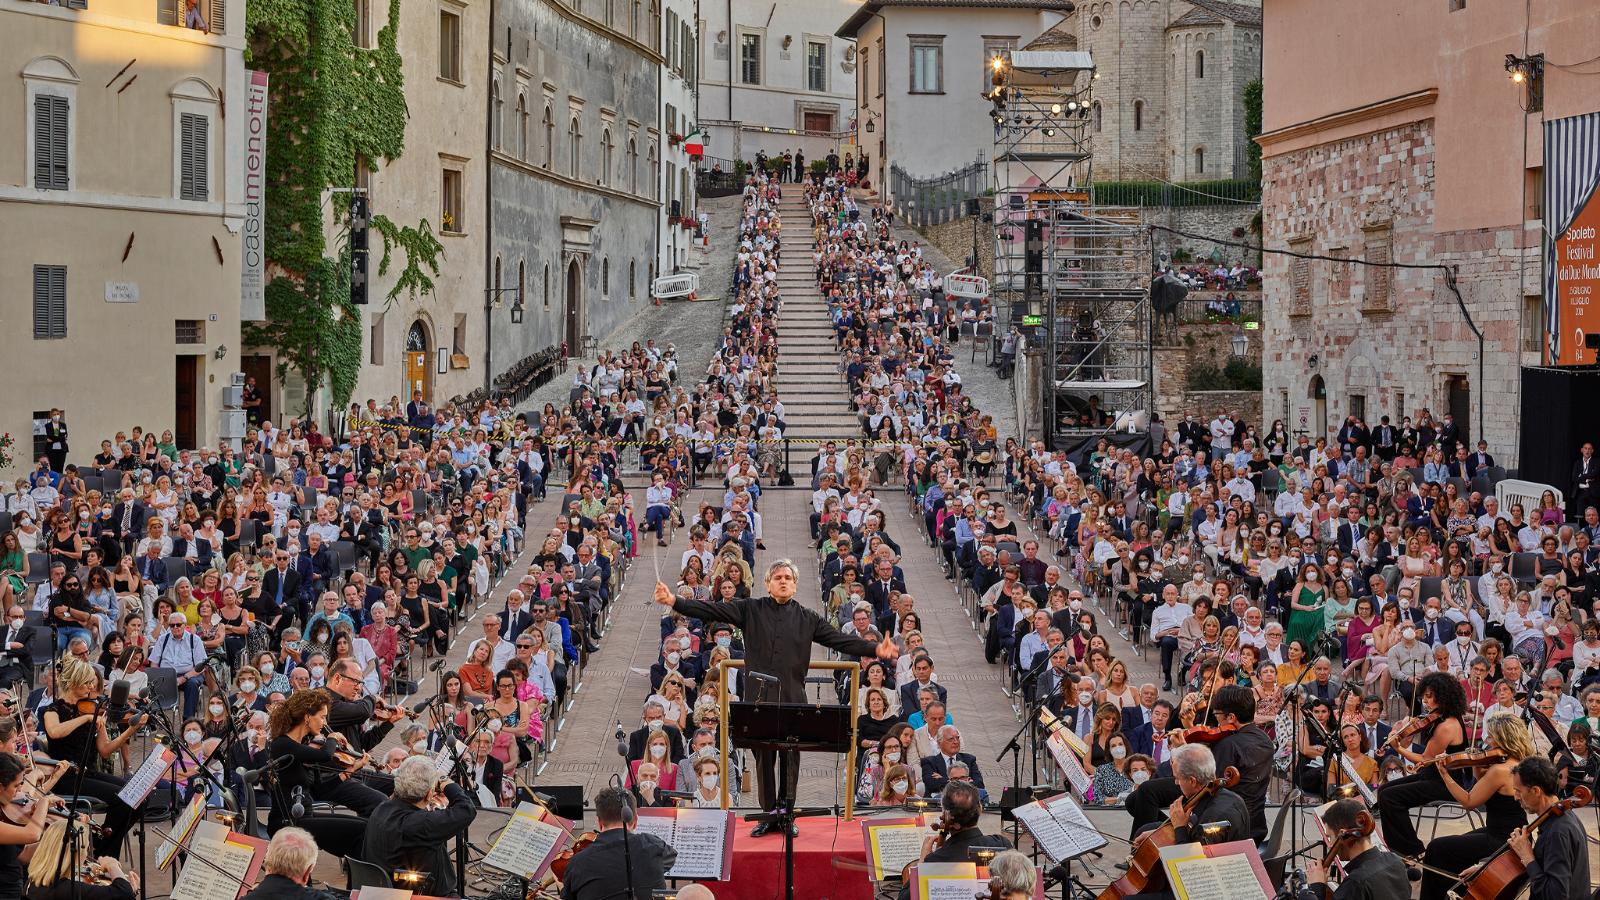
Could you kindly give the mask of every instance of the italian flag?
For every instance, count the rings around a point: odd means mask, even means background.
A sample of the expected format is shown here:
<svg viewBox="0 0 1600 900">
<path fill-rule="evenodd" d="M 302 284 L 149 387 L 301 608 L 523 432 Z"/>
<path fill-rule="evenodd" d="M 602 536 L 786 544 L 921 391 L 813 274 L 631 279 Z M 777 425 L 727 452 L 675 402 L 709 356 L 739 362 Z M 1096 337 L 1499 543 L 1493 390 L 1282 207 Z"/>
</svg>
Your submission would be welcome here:
<svg viewBox="0 0 1600 900">
<path fill-rule="evenodd" d="M 703 132 L 698 128 L 684 138 L 684 148 L 688 155 L 692 157 L 698 157 L 703 155 L 704 147 Z"/>
</svg>

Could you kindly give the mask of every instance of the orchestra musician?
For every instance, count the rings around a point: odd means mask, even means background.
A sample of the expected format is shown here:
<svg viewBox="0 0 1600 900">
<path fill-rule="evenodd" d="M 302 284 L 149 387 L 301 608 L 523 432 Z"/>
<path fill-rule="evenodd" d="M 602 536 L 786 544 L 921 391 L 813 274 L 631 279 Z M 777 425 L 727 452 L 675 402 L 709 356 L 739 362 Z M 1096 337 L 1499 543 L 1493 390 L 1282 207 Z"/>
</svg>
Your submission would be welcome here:
<svg viewBox="0 0 1600 900">
<path fill-rule="evenodd" d="M 44 831 L 49 808 L 46 802 L 34 802 L 21 824 L 16 824 L 0 816 L 0 900 L 20 900 L 27 892 L 28 886 L 22 853 L 31 851 L 31 846 L 38 842 Z M 24 788 L 28 766 L 21 757 L 8 752 L 0 752 L 0 805 L 10 805 Z"/>
<path fill-rule="evenodd" d="M 1537 839 L 1532 841 L 1525 828 L 1515 829 L 1508 839 L 1510 850 L 1516 854 L 1526 870 L 1529 900 L 1586 900 L 1591 890 L 1586 831 L 1576 814 L 1549 816 L 1539 827 Z M 1524 810 L 1533 817 L 1541 816 L 1560 800 L 1556 769 L 1550 760 L 1541 756 L 1529 756 L 1512 769 L 1514 790 Z"/>
<path fill-rule="evenodd" d="M 1443 759 L 1434 762 L 1443 783 L 1453 799 L 1467 810 L 1483 808 L 1484 825 L 1464 834 L 1435 837 L 1427 847 L 1420 891 L 1420 900 L 1447 900 L 1447 890 L 1455 882 L 1444 873 L 1459 873 L 1470 861 L 1484 859 L 1507 840 L 1512 831 L 1525 825 L 1527 819 L 1514 791 L 1512 770 L 1522 759 L 1536 755 L 1527 726 L 1515 716 L 1498 716 L 1489 720 L 1485 729 L 1489 750 L 1504 752 L 1504 761 L 1473 770 L 1476 778 L 1470 791 L 1461 787 Z"/>
<path fill-rule="evenodd" d="M 919 862 L 968 862 L 970 849 L 977 847 L 990 847 L 1010 850 L 1011 844 L 1002 836 L 985 835 L 979 827 L 982 805 L 978 787 L 968 782 L 951 781 L 944 789 L 941 796 L 942 817 L 937 827 L 940 833 L 928 835 L 923 841 Z M 903 885 L 899 894 L 899 900 L 909 900 L 909 885 Z"/>
<path fill-rule="evenodd" d="M 114 739 L 108 732 L 106 709 L 96 701 L 101 692 L 101 678 L 91 664 L 75 659 L 63 660 L 56 678 L 58 697 L 44 709 L 42 717 L 49 755 L 56 759 L 77 764 L 111 758 L 131 739 L 149 717 L 141 713 Z M 134 812 L 118 796 L 125 783 L 123 779 L 107 773 L 84 771 L 74 773 L 62 782 L 62 789 L 75 788 L 80 795 L 95 798 L 107 804 L 104 830 L 95 837 L 94 855 L 115 855 L 132 824 Z"/>
<path fill-rule="evenodd" d="M 593 843 L 571 857 L 563 876 L 562 900 L 649 900 L 655 890 L 666 887 L 666 874 L 676 862 L 677 852 L 655 835 L 634 833 L 637 816 L 630 793 L 621 787 L 612 786 L 599 790 L 594 799 L 598 836 Z"/>
<path fill-rule="evenodd" d="M 1273 742 L 1254 722 L 1256 705 L 1254 692 L 1250 688 L 1229 684 L 1217 688 L 1210 704 L 1214 733 L 1221 736 L 1209 745 L 1216 770 L 1232 767 L 1240 772 L 1240 780 L 1231 791 L 1243 800 L 1248 810 L 1250 835 L 1259 841 L 1267 836 L 1265 801 L 1272 768 Z M 1126 804 L 1133 821 L 1130 838 L 1162 821 L 1169 806 L 1183 794 L 1174 778 L 1154 778 L 1134 788 Z M 1191 739 L 1183 730 L 1168 731 L 1169 745 L 1180 746 Z"/>
<path fill-rule="evenodd" d="M 467 829 L 478 812 L 474 799 L 460 786 L 438 775 L 432 755 L 420 755 L 407 758 L 395 772 L 393 796 L 382 803 L 372 814 L 367 822 L 362 858 L 389 871 L 408 870 L 420 873 L 427 879 L 415 888 L 417 893 L 444 897 L 455 896 L 457 887 L 449 853 L 449 840 Z"/>
<path fill-rule="evenodd" d="M 1370 833 L 1372 826 L 1371 817 L 1362 801 L 1352 798 L 1335 801 L 1323 814 L 1322 820 L 1331 836 L 1347 835 L 1344 839 L 1335 841 L 1335 855 L 1344 862 L 1344 878 L 1338 888 L 1331 893 L 1332 900 L 1391 900 L 1410 897 L 1410 888 L 1405 865 L 1399 857 L 1374 846 Z M 1306 864 L 1306 878 L 1310 885 L 1309 897 L 1329 897 L 1328 875 L 1324 862 L 1313 859 Z"/>
<path fill-rule="evenodd" d="M 365 820 L 384 800 L 384 796 L 351 776 L 366 764 L 366 757 L 342 752 L 336 739 L 323 736 L 328 724 L 330 701 L 327 693 L 319 690 L 297 691 L 271 712 L 269 722 L 272 737 L 268 745 L 268 754 L 273 761 L 289 755 L 294 759 L 276 770 L 277 789 L 267 827 L 273 832 L 285 824 L 297 824 L 315 836 L 320 847 L 339 856 L 358 855 L 365 836 Z M 313 800 L 342 805 L 362 818 L 336 814 L 320 814 L 310 811 Z"/>
<path fill-rule="evenodd" d="M 405 712 L 398 708 L 379 710 L 374 698 L 363 696 L 365 686 L 360 667 L 352 657 L 337 659 L 329 665 L 325 684 L 320 690 L 325 691 L 329 699 L 328 725 L 331 730 L 343 736 L 351 750 L 357 752 L 372 750 L 379 745 L 398 721 L 405 717 Z M 365 726 L 376 720 L 371 728 Z"/>
<path fill-rule="evenodd" d="M 1186 801 L 1205 790 L 1218 776 L 1218 760 L 1207 744 L 1187 743 L 1174 749 L 1171 758 L 1173 778 L 1182 795 L 1173 800 L 1167 810 L 1167 817 L 1175 827 L 1175 838 L 1178 843 L 1198 842 L 1219 843 L 1251 839 L 1250 813 L 1244 798 L 1225 786 L 1204 798 L 1192 809 L 1186 809 Z M 1202 838 L 1200 824 L 1225 822 L 1227 826 L 1223 833 Z"/>
<path fill-rule="evenodd" d="M 88 823 L 82 819 L 74 820 L 69 831 L 69 822 L 62 817 L 50 821 L 38 843 L 28 848 L 28 900 L 132 900 L 138 888 L 137 874 L 124 871 L 116 857 L 104 856 L 91 861 L 88 856 Z M 71 871 L 75 857 L 80 864 L 80 872 Z M 77 843 L 77 856 L 69 842 Z"/>
<path fill-rule="evenodd" d="M 1415 752 L 1401 736 L 1408 730 L 1403 723 L 1392 731 L 1390 741 L 1403 759 L 1415 765 L 1443 754 L 1461 752 L 1468 745 L 1462 719 L 1466 711 L 1466 693 L 1460 682 L 1449 673 L 1431 672 L 1419 679 L 1417 687 L 1428 723 L 1414 736 L 1423 743 L 1422 752 Z M 1377 808 L 1382 825 L 1384 843 L 1392 851 L 1411 860 L 1419 860 L 1426 847 L 1416 834 L 1410 810 L 1434 801 L 1451 799 L 1451 793 L 1444 785 L 1440 772 L 1431 765 L 1410 775 L 1383 784 L 1377 792 Z"/>
<path fill-rule="evenodd" d="M 273 834 L 266 851 L 263 867 L 266 874 L 261 883 L 246 895 L 242 900 L 334 900 L 333 895 L 308 887 L 309 883 L 318 861 L 319 848 L 311 833 L 293 826 L 279 829 Z"/>
</svg>

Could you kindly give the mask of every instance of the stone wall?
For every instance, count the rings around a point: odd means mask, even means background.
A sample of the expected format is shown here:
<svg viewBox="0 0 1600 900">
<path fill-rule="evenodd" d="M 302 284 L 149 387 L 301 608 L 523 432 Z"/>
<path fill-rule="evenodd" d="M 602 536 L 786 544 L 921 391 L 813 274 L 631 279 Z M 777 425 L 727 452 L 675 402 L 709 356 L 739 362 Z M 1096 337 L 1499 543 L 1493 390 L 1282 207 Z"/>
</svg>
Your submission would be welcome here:
<svg viewBox="0 0 1600 900">
<path fill-rule="evenodd" d="M 974 222 L 974 217 L 962 217 L 948 222 L 916 228 L 926 242 L 939 250 L 946 257 L 959 265 L 972 254 Z M 995 234 L 992 222 L 984 222 L 980 216 L 976 221 L 979 264 L 979 273 L 986 278 L 992 277 L 994 266 L 994 250 Z M 982 197 L 979 201 L 983 213 L 992 213 L 994 202 L 992 197 Z"/>
<path fill-rule="evenodd" d="M 1170 163 L 1169 178 L 1179 181 L 1247 177 L 1244 86 L 1261 74 L 1260 29 L 1227 21 L 1167 29 L 1169 67 L 1167 142 Z M 1198 55 L 1204 53 L 1204 73 L 1200 74 Z M 1196 150 L 1203 151 L 1203 159 L 1197 158 Z"/>
<path fill-rule="evenodd" d="M 1187 389 L 1187 373 L 1194 364 L 1209 363 L 1221 369 L 1232 355 L 1231 339 L 1240 329 L 1235 323 L 1223 323 L 1178 325 L 1174 331 L 1173 339 L 1154 348 L 1155 374 L 1153 401 L 1155 412 L 1171 425 L 1188 412 L 1200 417 L 1202 411 L 1195 403 L 1230 404 L 1227 409 L 1243 409 L 1248 422 L 1261 423 L 1262 398 L 1259 392 L 1218 391 L 1214 392 L 1194 392 Z M 1258 332 L 1246 332 L 1251 337 L 1245 358 L 1260 364 L 1262 347 Z M 1207 406 L 1207 416 L 1214 416 L 1219 406 Z"/>
<path fill-rule="evenodd" d="M 1255 243 L 1258 239 L 1249 233 L 1249 225 L 1261 206 L 1249 203 L 1231 203 L 1203 206 L 1179 207 L 1144 207 L 1140 209 L 1142 221 L 1189 233 L 1211 236 L 1221 240 Z M 1260 267 L 1260 253 L 1227 247 L 1156 231 L 1153 237 L 1158 260 L 1169 259 L 1174 250 L 1182 248 L 1196 258 L 1211 259 L 1213 251 L 1220 252 L 1222 261 L 1231 262 L 1238 261 L 1250 266 Z"/>
<path fill-rule="evenodd" d="M 1425 407 L 1439 417 L 1466 388 L 1468 422 L 1456 417 L 1471 439 L 1485 437 L 1501 463 L 1516 466 L 1522 354 L 1521 319 L 1524 293 L 1539 294 L 1539 285 L 1520 281 L 1524 261 L 1534 283 L 1540 270 L 1537 238 L 1528 251 L 1517 250 L 1518 226 L 1449 232 L 1434 231 L 1434 140 L 1432 119 L 1264 159 L 1263 216 L 1269 245 L 1328 255 L 1459 266 L 1458 284 L 1465 306 L 1485 336 L 1484 356 L 1439 271 L 1380 269 L 1270 255 L 1265 262 L 1264 336 L 1269 348 L 1264 364 L 1264 387 L 1273 416 L 1310 406 L 1313 434 L 1330 434 L 1351 407 L 1362 406 L 1370 423 L 1382 416 L 1413 415 Z"/>
<path fill-rule="evenodd" d="M 1208 422 L 1220 413 L 1241 414 L 1245 422 L 1258 425 L 1262 420 L 1262 393 L 1252 391 L 1186 391 L 1182 393 L 1183 409 L 1176 417 L 1164 417 L 1170 432 L 1174 434 L 1178 422 L 1185 413 L 1192 414 L 1197 421 Z"/>
</svg>

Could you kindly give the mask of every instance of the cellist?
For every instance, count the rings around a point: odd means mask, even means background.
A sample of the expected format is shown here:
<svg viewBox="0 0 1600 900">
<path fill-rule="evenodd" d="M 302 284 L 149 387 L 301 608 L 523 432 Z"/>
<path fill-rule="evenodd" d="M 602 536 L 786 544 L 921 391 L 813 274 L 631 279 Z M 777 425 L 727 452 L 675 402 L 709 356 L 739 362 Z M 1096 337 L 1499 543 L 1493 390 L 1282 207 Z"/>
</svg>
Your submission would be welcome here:
<svg viewBox="0 0 1600 900">
<path fill-rule="evenodd" d="M 1424 744 L 1422 752 L 1416 752 L 1408 745 L 1411 739 L 1401 737 L 1409 730 L 1398 727 L 1391 733 L 1390 740 L 1399 755 L 1414 765 L 1446 753 L 1456 753 L 1466 748 L 1467 742 L 1462 718 L 1466 711 L 1466 693 L 1460 682 L 1449 673 L 1431 672 L 1419 681 L 1417 689 L 1431 722 L 1416 735 Z M 1437 770 L 1430 765 L 1414 774 L 1383 784 L 1377 792 L 1377 808 L 1386 846 L 1403 857 L 1419 861 L 1426 847 L 1416 834 L 1410 811 L 1431 801 L 1452 799 Z"/>
<path fill-rule="evenodd" d="M 1332 855 L 1344 861 L 1344 878 L 1338 888 L 1331 893 L 1332 900 L 1389 900 L 1410 897 L 1410 888 L 1405 865 L 1398 856 L 1375 847 L 1371 839 L 1372 819 L 1364 804 L 1359 799 L 1349 798 L 1334 802 L 1323 814 L 1322 820 L 1330 835 L 1335 836 Z M 1328 897 L 1326 863 L 1313 860 L 1306 865 L 1306 876 L 1312 896 Z"/>
<path fill-rule="evenodd" d="M 1240 783 L 1233 789 L 1245 802 L 1249 811 L 1249 824 L 1253 837 L 1264 838 L 1266 834 L 1265 802 L 1274 747 L 1271 739 L 1255 724 L 1255 697 L 1252 689 L 1225 683 L 1216 689 L 1209 711 L 1219 737 L 1210 745 L 1218 769 L 1235 768 L 1241 773 Z M 1161 821 L 1167 808 L 1180 794 L 1173 778 L 1154 778 L 1137 787 L 1126 803 L 1133 820 L 1130 837 Z M 1168 731 L 1169 745 L 1176 746 L 1190 738 L 1188 732 Z M 1220 668 L 1225 672 L 1232 664 L 1226 664 Z"/>
<path fill-rule="evenodd" d="M 1517 854 L 1528 874 L 1529 900 L 1586 900 L 1591 892 L 1586 832 L 1576 815 L 1554 815 L 1545 819 L 1538 829 L 1537 840 L 1531 839 L 1525 828 L 1514 829 L 1508 840 L 1510 850 Z M 1518 800 L 1531 817 L 1540 817 L 1560 800 L 1556 769 L 1548 758 L 1534 756 L 1523 759 L 1512 771 L 1514 789 Z"/>
</svg>

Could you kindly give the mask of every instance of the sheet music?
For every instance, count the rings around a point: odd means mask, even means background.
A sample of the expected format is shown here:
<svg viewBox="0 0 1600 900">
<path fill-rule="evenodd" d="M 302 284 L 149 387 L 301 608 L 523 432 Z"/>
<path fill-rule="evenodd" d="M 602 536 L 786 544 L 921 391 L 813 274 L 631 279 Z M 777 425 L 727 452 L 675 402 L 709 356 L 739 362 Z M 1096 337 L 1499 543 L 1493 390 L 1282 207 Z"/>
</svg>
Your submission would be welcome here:
<svg viewBox="0 0 1600 900">
<path fill-rule="evenodd" d="M 370 886 L 359 889 L 352 894 L 352 900 L 380 900 L 410 900 L 414 892 L 405 889 L 385 888 Z"/>
<path fill-rule="evenodd" d="M 676 863 L 666 875 L 670 878 L 695 879 L 720 879 L 724 876 L 723 867 L 729 817 L 727 811 L 716 809 L 693 809 L 686 808 L 675 811 L 676 822 L 672 845 L 678 854 Z"/>
<path fill-rule="evenodd" d="M 871 850 L 869 862 L 873 868 L 872 880 L 877 881 L 900 877 L 908 863 L 916 862 L 920 858 L 922 842 L 930 832 L 927 828 L 916 824 L 903 824 L 874 826 L 868 821 L 864 821 L 863 826 L 868 832 Z"/>
<path fill-rule="evenodd" d="M 1099 834 L 1073 799 L 1063 794 L 1046 801 L 1037 801 L 1015 808 L 1013 812 L 1053 863 L 1060 863 L 1104 846 L 1108 843 L 1105 837 Z"/>
<path fill-rule="evenodd" d="M 1215 857 L 1201 857 L 1179 860 L 1171 864 L 1176 875 L 1174 889 L 1179 900 L 1269 900 L 1260 885 L 1249 858 L 1243 855 L 1233 854 Z"/>
<path fill-rule="evenodd" d="M 235 900 L 245 888 L 245 882 L 255 855 L 255 848 L 227 841 L 228 828 L 216 822 L 202 822 L 197 826 L 190 850 L 205 861 L 191 860 L 180 869 L 170 896 L 172 900 Z"/>
<path fill-rule="evenodd" d="M 554 848 L 568 837 L 567 831 L 542 819 L 542 810 L 530 803 L 524 803 L 519 806 L 484 859 L 484 863 L 511 874 L 535 881 L 543 872 L 545 863 Z"/>
<path fill-rule="evenodd" d="M 192 832 L 204 813 L 206 806 L 206 793 L 200 792 L 191 798 L 175 825 L 157 848 L 158 870 L 164 870 L 168 867 L 183 843 L 188 840 Z"/>
<path fill-rule="evenodd" d="M 162 748 L 158 745 L 127 781 L 117 797 L 132 809 L 138 810 L 177 756 L 170 751 Z"/>
<path fill-rule="evenodd" d="M 466 760 L 468 751 L 467 746 L 459 741 L 454 741 L 454 756 L 450 747 L 442 747 L 435 757 L 435 767 L 436 773 L 442 776 L 448 776 L 452 773 L 456 759 Z"/>
<path fill-rule="evenodd" d="M 977 866 L 972 863 L 922 863 L 916 868 L 917 900 L 971 900 L 980 893 L 988 893 L 988 884 L 977 879 Z"/>
<path fill-rule="evenodd" d="M 1081 765 L 1078 757 L 1072 750 L 1063 736 L 1066 732 L 1058 730 L 1051 733 L 1046 742 L 1049 749 L 1058 766 L 1062 770 L 1073 789 L 1081 796 L 1086 796 L 1091 786 L 1090 778 Z"/>
<path fill-rule="evenodd" d="M 669 845 L 674 845 L 675 818 L 670 815 L 661 816 L 657 815 L 639 815 L 637 819 L 636 826 L 634 830 L 636 834 L 651 834 Z"/>
<path fill-rule="evenodd" d="M 1346 753 L 1340 753 L 1339 758 L 1341 769 L 1347 780 L 1351 783 L 1356 785 L 1363 799 L 1367 804 L 1369 808 L 1375 807 L 1376 803 L 1375 791 L 1359 776 L 1352 761 Z"/>
</svg>

